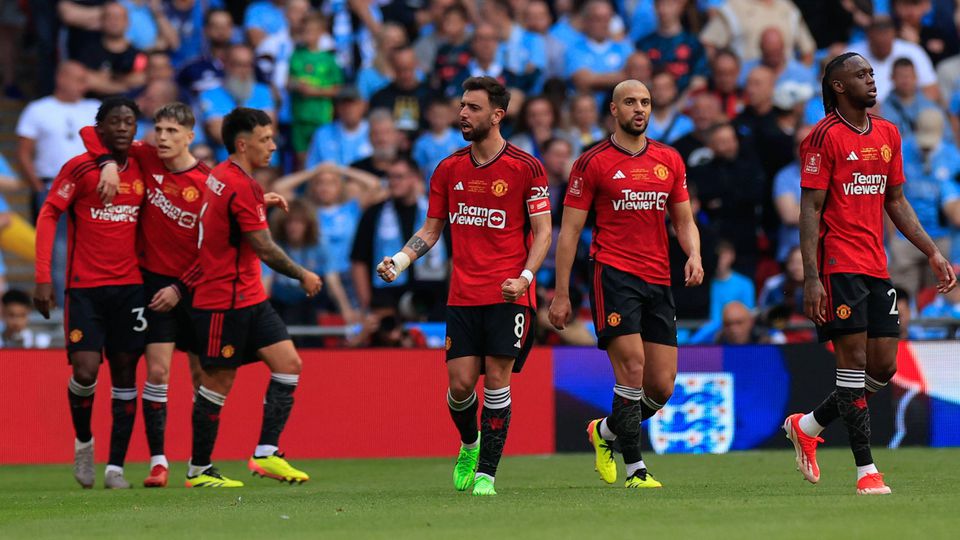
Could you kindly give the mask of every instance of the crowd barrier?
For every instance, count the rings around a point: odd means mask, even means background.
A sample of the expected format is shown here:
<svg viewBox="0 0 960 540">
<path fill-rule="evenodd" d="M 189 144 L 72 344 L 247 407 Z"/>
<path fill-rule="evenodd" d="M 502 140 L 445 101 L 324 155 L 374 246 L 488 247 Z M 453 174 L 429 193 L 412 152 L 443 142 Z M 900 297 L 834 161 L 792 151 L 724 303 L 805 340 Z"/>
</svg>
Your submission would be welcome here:
<svg viewBox="0 0 960 540">
<path fill-rule="evenodd" d="M 458 447 L 445 402 L 446 377 L 441 350 L 303 350 L 304 368 L 293 412 L 280 444 L 294 458 L 430 457 L 454 455 Z M 681 347 L 676 392 L 665 409 L 645 424 L 644 448 L 660 452 L 716 453 L 757 448 L 787 448 L 779 428 L 786 413 L 810 410 L 832 389 L 835 373 L 832 352 L 819 344 L 783 346 Z M 614 377 L 604 353 L 590 348 L 535 348 L 522 373 L 514 378 L 512 389 L 514 410 L 506 454 L 541 454 L 586 450 L 584 423 L 609 412 Z M 903 445 L 960 446 L 960 343 L 954 342 L 901 343 L 898 373 L 888 388 L 870 399 L 874 445 L 897 447 Z M 0 373 L 4 382 L 0 398 L 0 464 L 72 462 L 73 435 L 65 390 L 70 371 L 63 351 L 4 351 L 0 351 Z M 215 459 L 244 459 L 257 443 L 268 373 L 263 364 L 242 368 L 223 411 Z M 172 460 L 187 460 L 190 448 L 191 387 L 186 358 L 178 353 L 172 369 L 168 418 L 167 453 Z M 97 458 L 102 463 L 107 457 L 110 424 L 109 371 L 102 368 L 93 416 Z M 132 462 L 148 459 L 142 419 L 138 417 L 129 457 Z M 824 433 L 828 445 L 845 445 L 846 433 L 838 421 Z"/>
</svg>

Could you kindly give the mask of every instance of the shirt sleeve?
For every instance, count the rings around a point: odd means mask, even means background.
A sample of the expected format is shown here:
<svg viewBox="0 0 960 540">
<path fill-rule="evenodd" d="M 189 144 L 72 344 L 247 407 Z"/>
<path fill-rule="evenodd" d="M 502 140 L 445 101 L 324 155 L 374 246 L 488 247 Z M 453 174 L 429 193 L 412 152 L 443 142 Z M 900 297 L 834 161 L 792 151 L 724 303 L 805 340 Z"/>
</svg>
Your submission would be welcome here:
<svg viewBox="0 0 960 540">
<path fill-rule="evenodd" d="M 902 148 L 902 142 L 899 132 L 895 127 L 891 126 L 890 133 L 892 157 L 888 174 L 888 186 L 895 186 L 905 183 L 905 177 L 903 165 Z"/>
<path fill-rule="evenodd" d="M 575 162 L 569 177 L 567 192 L 564 201 L 564 206 L 569 206 L 578 209 L 588 211 L 591 209 L 595 193 L 595 182 L 591 174 L 591 169 L 587 163 L 582 162 L 582 158 Z"/>
<path fill-rule="evenodd" d="M 816 127 L 801 144 L 800 153 L 802 158 L 801 169 L 801 187 L 822 190 L 827 190 L 830 184 L 833 167 L 832 154 L 830 150 L 829 134 L 828 132 L 819 145 L 812 145 L 811 138 L 819 134 Z"/>
<path fill-rule="evenodd" d="M 262 189 L 251 182 L 246 186 L 241 186 L 235 193 L 230 205 L 230 212 L 235 218 L 242 232 L 252 232 L 267 229 L 266 209 L 264 201 Z"/>
<path fill-rule="evenodd" d="M 16 128 L 16 134 L 21 137 L 37 140 L 40 134 L 40 130 L 38 122 L 38 117 L 37 108 L 34 104 L 30 104 L 25 108 L 18 121 Z"/>
<path fill-rule="evenodd" d="M 77 198 L 77 193 L 82 184 L 83 175 L 93 170 L 97 170 L 96 164 L 90 161 L 82 161 L 72 160 L 63 166 L 51 185 L 44 204 L 48 204 L 63 212 L 67 210 Z"/>
<path fill-rule="evenodd" d="M 689 200 L 689 196 L 687 188 L 687 178 L 685 165 L 679 154 L 674 154 L 674 184 L 667 201 L 671 204 L 681 203 Z"/>
<path fill-rule="evenodd" d="M 442 162 L 435 170 L 430 181 L 430 189 L 428 205 L 428 217 L 446 221 L 448 218 L 449 206 L 447 184 L 448 180 L 447 168 Z"/>
<path fill-rule="evenodd" d="M 551 213 L 551 205 L 549 195 L 548 181 L 546 177 L 544 169 L 537 159 L 532 170 L 526 200 L 528 216 L 536 216 Z"/>
</svg>

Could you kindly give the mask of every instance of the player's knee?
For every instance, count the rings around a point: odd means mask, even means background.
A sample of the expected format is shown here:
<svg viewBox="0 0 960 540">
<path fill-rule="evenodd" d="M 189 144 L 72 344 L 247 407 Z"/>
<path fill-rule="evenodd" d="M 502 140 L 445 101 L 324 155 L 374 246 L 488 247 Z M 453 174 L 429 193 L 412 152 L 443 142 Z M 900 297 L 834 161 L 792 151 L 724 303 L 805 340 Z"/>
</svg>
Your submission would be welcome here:
<svg viewBox="0 0 960 540">
<path fill-rule="evenodd" d="M 873 372 L 868 374 L 878 381 L 885 383 L 890 381 L 893 378 L 897 371 L 897 367 L 895 363 L 881 366 L 873 370 L 868 370 Z"/>
<path fill-rule="evenodd" d="M 153 384 L 168 384 L 169 380 L 169 367 L 162 363 L 148 363 L 147 372 L 147 381 Z"/>
<path fill-rule="evenodd" d="M 80 386 L 90 386 L 97 382 L 97 370 L 80 367 L 75 366 L 73 370 L 73 378 Z"/>
<path fill-rule="evenodd" d="M 302 370 L 302 361 L 298 354 L 293 354 L 281 363 L 274 372 L 277 373 L 293 375 L 300 375 Z"/>
<path fill-rule="evenodd" d="M 451 375 L 448 383 L 450 392 L 453 397 L 459 401 L 461 401 L 469 397 L 475 390 L 476 381 L 471 381 L 469 377 L 465 376 L 457 376 Z"/>
<path fill-rule="evenodd" d="M 672 395 L 674 390 L 674 381 L 671 379 L 663 377 L 658 377 L 653 380 L 652 384 L 648 383 L 645 383 L 644 388 L 644 392 L 649 398 L 658 403 L 663 404 L 667 403 Z"/>
<path fill-rule="evenodd" d="M 626 384 L 633 387 L 643 387 L 644 366 L 643 357 L 639 355 L 639 357 L 628 358 L 623 362 L 621 363 L 620 370 L 621 374 L 625 379 Z"/>
</svg>

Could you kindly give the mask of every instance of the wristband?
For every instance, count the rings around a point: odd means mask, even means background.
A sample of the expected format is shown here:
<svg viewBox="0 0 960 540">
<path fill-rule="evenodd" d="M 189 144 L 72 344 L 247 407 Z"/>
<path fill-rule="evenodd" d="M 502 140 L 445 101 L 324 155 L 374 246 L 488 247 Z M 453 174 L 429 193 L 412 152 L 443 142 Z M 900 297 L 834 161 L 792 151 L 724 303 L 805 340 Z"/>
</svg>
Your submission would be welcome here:
<svg viewBox="0 0 960 540">
<path fill-rule="evenodd" d="M 524 278 L 528 281 L 528 285 L 533 283 L 532 282 L 534 277 L 534 275 L 529 269 L 525 269 L 521 272 L 520 277 Z"/>
<path fill-rule="evenodd" d="M 397 276 L 398 275 L 409 267 L 411 263 L 410 257 L 402 251 L 395 253 L 392 258 L 394 265 L 394 270 Z"/>
</svg>

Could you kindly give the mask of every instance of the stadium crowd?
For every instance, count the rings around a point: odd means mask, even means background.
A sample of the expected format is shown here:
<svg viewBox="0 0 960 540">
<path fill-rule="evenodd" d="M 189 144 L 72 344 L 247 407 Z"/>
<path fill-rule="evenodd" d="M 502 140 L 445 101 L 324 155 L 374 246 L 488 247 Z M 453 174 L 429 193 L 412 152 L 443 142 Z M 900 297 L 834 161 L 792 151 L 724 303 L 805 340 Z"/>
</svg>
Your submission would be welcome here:
<svg viewBox="0 0 960 540">
<path fill-rule="evenodd" d="M 34 215 L 62 164 L 84 150 L 78 129 L 93 123 L 99 98 L 120 93 L 135 98 L 143 113 L 137 137 L 151 141 L 153 111 L 176 99 L 193 106 L 198 123 L 192 153 L 212 166 L 227 155 L 220 133 L 223 117 L 237 105 L 265 110 L 279 127 L 280 147 L 270 167 L 256 172 L 262 186 L 293 201 L 289 213 L 272 212 L 271 233 L 296 262 L 325 277 L 324 295 L 305 299 L 297 282 L 263 269 L 273 305 L 289 325 L 350 327 L 345 336 L 297 338 L 306 345 L 421 346 L 427 343 L 429 322 L 443 319 L 450 247 L 434 250 L 402 284 L 384 284 L 373 270 L 423 223 L 430 175 L 441 159 L 465 145 L 456 122 L 461 83 L 470 76 L 491 75 L 513 93 L 504 132 L 511 143 L 542 160 L 550 185 L 556 236 L 571 164 L 582 152 L 612 132 L 607 105 L 612 87 L 628 77 L 646 82 L 654 101 L 647 136 L 675 147 L 686 162 L 690 194 L 702 240 L 706 283 L 698 288 L 683 288 L 683 251 L 673 238 L 672 267 L 678 319 L 697 322 L 681 325 L 680 343 L 780 343 L 813 340 L 812 327 L 802 327 L 802 268 L 799 249 L 800 166 L 796 147 L 823 116 L 819 70 L 840 51 L 858 51 L 875 69 L 879 95 L 876 113 L 894 122 L 902 133 L 907 196 L 924 227 L 956 264 L 960 260 L 960 4 L 955 0 L 262 0 L 33 0 L 4 3 L 0 16 L 0 70 L 7 99 L 30 100 L 19 119 L 14 168 L 0 156 L 0 237 L 12 214 L 1 193 L 30 189 Z M 900 290 L 901 316 L 939 318 L 960 315 L 960 291 L 937 298 L 925 257 L 890 226 L 887 239 L 892 279 Z M 587 232 L 575 265 L 571 294 L 581 316 L 563 331 L 553 331 L 545 317 L 554 279 L 552 252 L 538 275 L 541 343 L 593 344 L 587 297 Z M 3 296 L 2 345 L 50 341 L 10 331 L 22 295 Z M 61 307 L 67 236 L 62 225 L 54 257 Z M 910 337 L 950 337 L 947 330 L 904 326 Z M 18 80 L 18 65 L 31 60 L 31 81 Z M 6 286 L 0 261 L 0 290 Z"/>
</svg>

